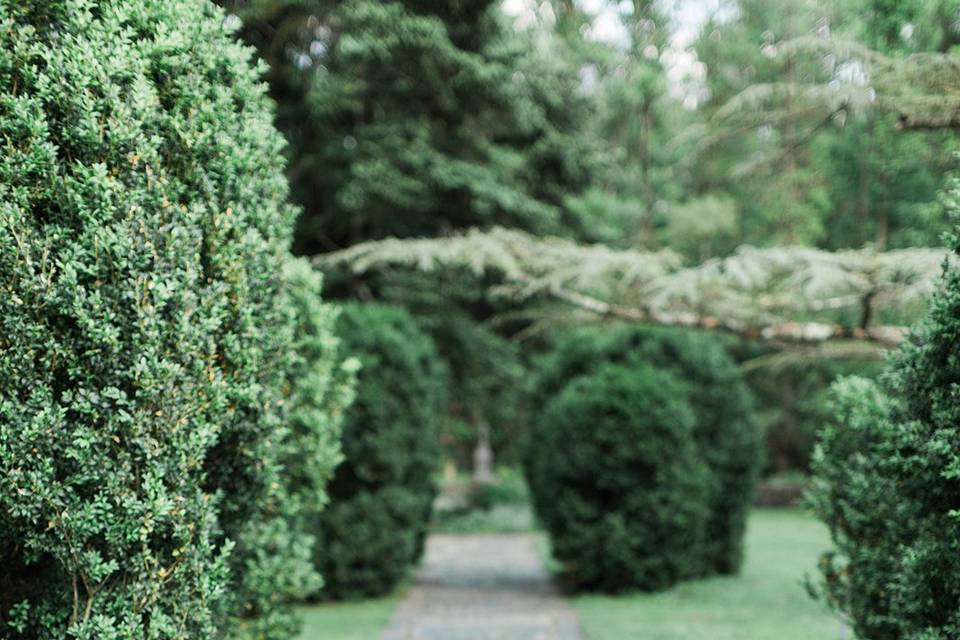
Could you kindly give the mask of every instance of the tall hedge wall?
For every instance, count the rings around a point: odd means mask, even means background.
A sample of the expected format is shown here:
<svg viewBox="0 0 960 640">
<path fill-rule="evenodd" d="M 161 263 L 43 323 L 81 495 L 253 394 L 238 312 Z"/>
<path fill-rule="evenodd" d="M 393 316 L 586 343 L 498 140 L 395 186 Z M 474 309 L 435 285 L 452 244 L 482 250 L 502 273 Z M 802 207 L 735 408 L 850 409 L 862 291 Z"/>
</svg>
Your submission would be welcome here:
<svg viewBox="0 0 960 640">
<path fill-rule="evenodd" d="M 0 357 L 0 637 L 110 639 L 289 637 L 294 627 L 280 604 L 318 585 L 309 560 L 309 539 L 287 518 L 289 489 L 281 472 L 291 433 L 286 427 L 295 326 L 283 270 L 293 218 L 280 159 L 282 140 L 271 125 L 272 111 L 246 49 L 224 27 L 221 12 L 204 0 L 49 0 L 42 2 L 0 0 Z"/>
<path fill-rule="evenodd" d="M 316 564 L 325 581 L 323 597 L 339 599 L 373 596 L 386 593 L 398 583 L 421 554 L 436 491 L 436 474 L 440 465 L 439 423 L 446 399 L 447 373 L 430 338 L 420 330 L 411 316 L 402 309 L 383 304 L 345 304 L 338 325 L 344 351 L 360 361 L 356 400 L 347 412 L 343 426 L 343 460 L 329 486 L 330 504 L 318 518 Z"/>
</svg>

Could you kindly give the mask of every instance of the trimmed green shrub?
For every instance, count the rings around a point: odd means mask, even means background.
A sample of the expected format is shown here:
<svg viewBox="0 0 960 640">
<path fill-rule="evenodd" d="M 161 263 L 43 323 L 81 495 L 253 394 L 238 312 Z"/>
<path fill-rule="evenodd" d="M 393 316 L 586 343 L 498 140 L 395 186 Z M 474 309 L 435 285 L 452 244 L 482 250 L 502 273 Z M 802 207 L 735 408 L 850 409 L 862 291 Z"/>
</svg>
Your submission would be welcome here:
<svg viewBox="0 0 960 640">
<path fill-rule="evenodd" d="M 330 503 L 318 520 L 316 565 L 325 579 L 324 597 L 338 599 L 375 596 L 389 592 L 420 557 L 436 491 L 436 475 L 440 462 L 438 424 L 445 404 L 446 372 L 430 338 L 419 329 L 411 316 L 401 308 L 378 304 L 346 304 L 337 325 L 346 350 L 361 362 L 356 400 L 345 416 L 342 445 L 345 458 L 329 487 Z"/>
<path fill-rule="evenodd" d="M 283 364 L 282 395 L 277 402 L 283 421 L 272 425 L 257 445 L 249 441 L 246 446 L 259 446 L 259 457 L 244 464 L 251 467 L 226 466 L 220 459 L 209 474 L 232 472 L 235 478 L 222 477 L 223 486 L 236 486 L 246 473 L 262 492 L 263 505 L 257 510 L 247 510 L 247 519 L 237 528 L 233 586 L 231 608 L 243 613 L 236 629 L 224 625 L 229 637 L 288 638 L 296 635 L 299 624 L 282 605 L 312 597 L 323 585 L 312 563 L 315 550 L 315 520 L 327 503 L 326 486 L 340 460 L 340 422 L 353 396 L 355 361 L 342 362 L 335 330 L 337 307 L 321 303 L 321 278 L 304 259 L 287 258 L 283 272 L 282 307 L 287 316 L 275 329 L 292 329 Z M 253 492 L 245 488 L 245 495 L 256 497 Z"/>
<path fill-rule="evenodd" d="M 284 464 L 284 476 L 292 492 L 305 502 L 304 507 L 308 513 L 318 514 L 327 503 L 326 487 L 343 458 L 340 446 L 342 420 L 355 395 L 355 379 L 359 363 L 353 358 L 343 361 L 338 355 L 343 351 L 335 327 L 340 313 L 339 307 L 321 302 L 322 277 L 304 258 L 290 258 L 285 272 L 290 286 L 289 298 L 295 326 L 294 360 L 288 375 L 290 444 Z"/>
<path fill-rule="evenodd" d="M 353 400 L 357 361 L 351 358 L 344 363 L 338 355 L 341 351 L 340 341 L 335 332 L 339 308 L 321 302 L 321 276 L 303 259 L 290 258 L 285 274 L 289 283 L 289 299 L 295 328 L 292 365 L 288 377 L 288 425 L 282 451 L 283 479 L 287 494 L 280 503 L 286 514 L 285 520 L 297 534 L 290 539 L 296 544 L 290 551 L 312 568 L 315 549 L 313 544 L 317 519 L 328 503 L 326 487 L 343 458 L 340 447 L 341 425 L 345 412 Z M 315 580 L 311 596 L 320 588 L 320 582 Z M 302 600 L 305 594 L 301 591 L 290 595 Z"/>
<path fill-rule="evenodd" d="M 324 450 L 319 466 L 330 465 L 330 437 L 293 447 L 287 424 L 296 312 L 288 303 L 291 284 L 283 273 L 295 210 L 287 206 L 280 137 L 271 124 L 272 111 L 247 50 L 234 42 L 220 11 L 204 0 L 51 0 L 40 2 L 0 0 L 0 403 L 0 638 L 109 639 L 289 637 L 295 627 L 281 604 L 318 586 L 306 535 L 297 529 L 283 467 L 292 448 Z M 312 438 L 330 428 L 318 423 Z"/>
<path fill-rule="evenodd" d="M 889 473 L 896 450 L 884 442 L 894 430 L 889 419 L 890 401 L 875 382 L 850 376 L 833 385 L 833 410 L 835 423 L 823 427 L 813 459 L 813 469 L 816 475 L 810 497 L 819 517 L 827 523 L 838 549 L 823 555 L 820 568 L 825 579 L 821 596 L 836 609 L 846 611 L 859 637 L 892 640 L 901 638 L 899 621 L 891 608 L 890 584 L 900 561 L 901 532 L 894 534 L 886 530 L 912 528 L 899 520 L 906 515 L 906 508 L 901 512 L 895 477 Z"/>
<path fill-rule="evenodd" d="M 578 330 L 563 338 L 540 363 L 534 394 L 536 404 L 541 405 L 561 391 L 568 381 L 608 363 L 617 363 L 629 367 L 647 364 L 673 374 L 686 383 L 691 390 L 690 403 L 695 415 L 694 435 L 700 454 L 712 471 L 708 533 L 703 549 L 702 574 L 735 573 L 742 564 L 744 536 L 747 516 L 762 463 L 762 437 L 752 412 L 752 399 L 736 365 L 715 337 L 703 333 L 630 325 L 604 326 Z"/>
<path fill-rule="evenodd" d="M 823 429 L 814 460 L 816 484 L 811 498 L 819 515 L 829 526 L 837 549 L 823 557 L 823 596 L 837 608 L 846 612 L 858 636 L 875 640 L 946 640 L 960 637 L 960 403 L 957 396 L 960 368 L 956 347 L 960 342 L 960 269 L 955 265 L 948 266 L 928 316 L 916 329 L 881 384 L 851 377 L 835 385 L 835 422 Z M 960 251 L 960 237 L 952 237 L 953 249 Z"/>
<path fill-rule="evenodd" d="M 561 564 L 563 578 L 572 588 L 614 592 L 633 588 L 649 590 L 663 589 L 700 571 L 709 507 L 711 473 L 698 451 L 695 439 L 696 417 L 688 401 L 688 388 L 671 373 L 641 364 L 629 366 L 604 364 L 570 382 L 548 402 L 531 435 L 536 444 L 528 457 L 526 469 L 536 510 L 550 536 L 554 555 Z"/>
</svg>

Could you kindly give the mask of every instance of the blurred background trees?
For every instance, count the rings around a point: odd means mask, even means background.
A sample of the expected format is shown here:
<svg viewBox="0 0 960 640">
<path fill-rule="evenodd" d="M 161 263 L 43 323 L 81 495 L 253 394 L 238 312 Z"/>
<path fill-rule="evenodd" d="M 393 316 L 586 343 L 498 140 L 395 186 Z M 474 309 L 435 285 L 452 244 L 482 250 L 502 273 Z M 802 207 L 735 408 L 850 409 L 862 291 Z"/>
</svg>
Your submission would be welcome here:
<svg viewBox="0 0 960 640">
<path fill-rule="evenodd" d="M 951 2 L 764 2 L 725 0 L 713 3 L 532 1 L 418 1 L 224 0 L 223 5 L 269 65 L 266 78 L 278 106 L 279 127 L 287 134 L 293 195 L 305 207 L 297 228 L 295 251 L 313 256 L 382 238 L 440 237 L 474 227 L 501 226 L 628 250 L 672 252 L 689 265 L 729 255 L 739 246 L 799 246 L 828 250 L 938 246 L 949 223 L 939 193 L 956 163 L 952 132 L 904 125 L 904 116 L 953 71 L 942 58 L 958 38 Z M 469 277 L 473 247 L 455 269 L 326 267 L 331 295 L 399 303 L 413 313 L 447 362 L 455 388 L 445 429 L 449 455 L 466 465 L 480 446 L 508 456 L 527 425 L 524 395 L 516 381 L 539 348 L 535 332 L 551 324 L 582 320 L 585 312 L 545 305 L 543 293 L 526 297 L 522 310 L 488 294 L 503 282 L 496 276 Z M 828 384 L 842 371 L 876 371 L 877 349 L 818 349 L 783 355 L 781 344 L 757 348 L 748 341 L 729 349 L 745 368 L 766 435 L 768 473 L 805 470 Z M 856 328 L 865 313 L 876 324 L 906 324 L 922 305 L 825 310 L 840 299 L 826 297 L 806 312 Z M 778 269 L 791 261 L 741 261 L 743 269 Z M 805 271 L 810 283 L 842 269 Z M 677 290 L 693 281 L 677 277 L 668 286 Z M 691 20 L 691 5 L 699 5 L 700 19 Z"/>
<path fill-rule="evenodd" d="M 296 250 L 305 254 L 339 248 L 364 240 L 389 236 L 432 235 L 469 226 L 499 224 L 542 232 L 559 232 L 569 225 L 563 204 L 566 193 L 583 188 L 591 179 L 591 154 L 579 132 L 588 104 L 578 92 L 576 69 L 553 49 L 537 48 L 533 35 L 515 32 L 495 0 L 382 2 L 371 0 L 333 1 L 224 2 L 243 21 L 242 34 L 271 66 L 267 78 L 279 105 L 278 122 L 290 141 L 290 176 L 295 196 L 305 209 L 297 231 Z"/>
</svg>

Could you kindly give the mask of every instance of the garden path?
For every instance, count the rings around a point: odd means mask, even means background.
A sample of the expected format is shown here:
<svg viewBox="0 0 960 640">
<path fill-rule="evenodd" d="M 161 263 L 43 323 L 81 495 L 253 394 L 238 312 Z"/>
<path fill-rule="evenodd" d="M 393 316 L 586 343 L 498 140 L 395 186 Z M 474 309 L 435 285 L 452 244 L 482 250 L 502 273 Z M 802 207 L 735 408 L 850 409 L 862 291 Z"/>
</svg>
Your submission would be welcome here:
<svg viewBox="0 0 960 640">
<path fill-rule="evenodd" d="M 529 534 L 437 535 L 429 536 L 424 561 L 413 586 L 398 607 L 382 640 L 582 640 L 574 609 L 555 591 L 537 550 L 535 537 Z"/>
</svg>

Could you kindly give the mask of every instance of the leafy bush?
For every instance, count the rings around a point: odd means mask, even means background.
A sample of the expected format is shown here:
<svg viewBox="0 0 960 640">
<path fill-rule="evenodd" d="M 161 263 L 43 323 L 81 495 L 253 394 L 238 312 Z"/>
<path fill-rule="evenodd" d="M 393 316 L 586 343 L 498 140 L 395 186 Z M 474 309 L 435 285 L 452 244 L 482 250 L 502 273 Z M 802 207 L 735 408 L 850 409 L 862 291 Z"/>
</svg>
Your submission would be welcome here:
<svg viewBox="0 0 960 640">
<path fill-rule="evenodd" d="M 287 493 L 280 506 L 286 510 L 286 520 L 298 533 L 306 531 L 312 543 L 317 518 L 327 504 L 326 487 L 343 456 L 340 449 L 341 425 L 344 414 L 353 399 L 357 362 L 352 359 L 343 362 L 337 355 L 342 351 L 335 331 L 339 308 L 321 302 L 321 277 L 304 259 L 289 259 L 286 272 L 289 286 L 289 299 L 295 327 L 292 364 L 289 368 L 288 429 L 284 443 L 282 463 L 284 467 L 283 476 Z M 312 567 L 314 546 L 303 544 L 302 537 L 295 537 L 294 553 L 303 554 L 308 565 Z"/>
<path fill-rule="evenodd" d="M 614 592 L 631 588 L 652 590 L 666 588 L 681 579 L 699 573 L 708 517 L 711 475 L 695 443 L 696 417 L 688 402 L 688 388 L 671 373 L 641 364 L 630 366 L 604 364 L 572 381 L 547 404 L 531 436 L 537 445 L 528 457 L 527 472 L 537 513 L 549 533 L 554 555 L 561 564 L 563 577 L 573 588 Z"/>
<path fill-rule="evenodd" d="M 823 430 L 814 461 L 817 482 L 812 498 L 819 515 L 829 525 L 837 549 L 823 558 L 824 594 L 833 605 L 847 612 L 859 637 L 881 640 L 919 639 L 942 640 L 960 637 L 960 446 L 960 403 L 956 402 L 960 371 L 956 345 L 960 342 L 960 269 L 952 265 L 946 270 L 940 291 L 935 295 L 929 317 L 918 326 L 890 372 L 878 384 L 853 377 L 835 385 L 835 421 Z M 953 238 L 954 249 L 960 249 L 960 239 Z"/>
<path fill-rule="evenodd" d="M 361 363 L 356 400 L 347 413 L 343 427 L 343 452 L 345 457 L 329 487 L 330 504 L 319 519 L 316 563 L 326 582 L 324 596 L 337 599 L 380 595 L 392 589 L 420 556 L 436 490 L 436 475 L 440 461 L 438 422 L 444 410 L 446 374 L 431 339 L 418 329 L 413 319 L 403 309 L 379 304 L 346 304 L 338 324 L 345 351 L 355 355 Z"/>
<path fill-rule="evenodd" d="M 5 638 L 156 639 L 164 638 L 289 637 L 294 625 L 279 604 L 318 585 L 309 558 L 309 537 L 298 531 L 285 500 L 292 495 L 281 471 L 293 435 L 284 425 L 295 326 L 283 269 L 295 211 L 287 205 L 279 136 L 248 50 L 234 43 L 218 10 L 203 0 L 86 2 L 82 0 L 0 1 L 0 238 L 0 562 L 0 636 Z M 329 465 L 329 436 L 323 435 L 324 460 Z"/>
<path fill-rule="evenodd" d="M 626 325 L 612 328 L 608 326 L 579 330 L 562 339 L 540 363 L 534 394 L 536 404 L 541 405 L 561 391 L 568 381 L 608 363 L 617 363 L 629 367 L 647 364 L 675 375 L 696 391 L 689 396 L 695 416 L 694 435 L 700 454 L 712 471 L 710 495 L 711 515 L 707 526 L 708 534 L 703 550 L 703 573 L 736 573 L 742 562 L 746 519 L 762 460 L 761 435 L 752 414 L 752 400 L 736 365 L 715 337 L 702 333 Z"/>
</svg>

